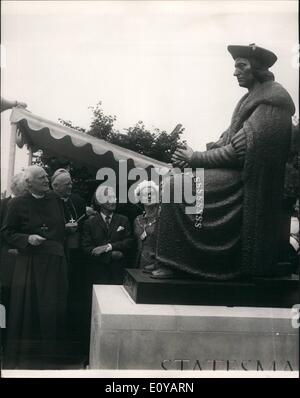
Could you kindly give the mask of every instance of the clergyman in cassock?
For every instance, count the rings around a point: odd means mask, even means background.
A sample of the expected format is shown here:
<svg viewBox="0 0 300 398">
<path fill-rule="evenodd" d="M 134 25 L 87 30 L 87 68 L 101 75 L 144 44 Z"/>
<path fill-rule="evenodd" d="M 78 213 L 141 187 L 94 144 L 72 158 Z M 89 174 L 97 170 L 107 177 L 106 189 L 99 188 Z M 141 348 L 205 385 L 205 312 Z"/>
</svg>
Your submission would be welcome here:
<svg viewBox="0 0 300 398">
<path fill-rule="evenodd" d="M 63 207 L 66 232 L 66 240 L 65 247 L 68 266 L 69 293 L 68 302 L 68 319 L 69 329 L 72 335 L 82 334 L 83 322 L 82 322 L 84 307 L 84 302 L 86 299 L 84 277 L 85 274 L 84 265 L 85 267 L 82 249 L 80 243 L 83 223 L 86 216 L 86 206 L 85 202 L 78 194 L 72 193 L 72 181 L 70 173 L 65 169 L 62 168 L 55 171 L 51 179 L 52 188 L 61 200 Z"/>
<path fill-rule="evenodd" d="M 3 235 L 9 245 L 18 249 L 11 289 L 10 306 L 10 312 L 7 322 L 7 344 L 5 354 L 5 368 L 57 368 L 63 352 L 67 295 L 67 265 L 64 250 L 65 227 L 62 203 L 56 194 L 49 190 L 49 183 L 47 174 L 42 167 L 34 165 L 28 167 L 25 171 L 25 177 L 28 193 L 11 200 L 2 230 Z"/>
</svg>

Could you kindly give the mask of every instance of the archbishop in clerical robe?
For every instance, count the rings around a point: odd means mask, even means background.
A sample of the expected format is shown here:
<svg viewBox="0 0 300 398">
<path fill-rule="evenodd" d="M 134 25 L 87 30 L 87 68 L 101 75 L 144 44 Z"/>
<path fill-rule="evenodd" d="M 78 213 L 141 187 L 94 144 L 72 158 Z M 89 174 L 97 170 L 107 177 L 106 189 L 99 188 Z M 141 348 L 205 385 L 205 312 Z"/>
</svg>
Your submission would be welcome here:
<svg viewBox="0 0 300 398">
<path fill-rule="evenodd" d="M 10 202 L 2 230 L 2 235 L 7 243 L 18 250 L 11 284 L 10 305 L 7 322 L 7 339 L 4 358 L 4 368 L 19 368 L 28 369 L 33 368 L 43 369 L 59 367 L 64 352 L 65 336 L 65 325 L 67 294 L 67 267 L 64 250 L 65 230 L 65 225 L 62 205 L 60 200 L 54 192 L 49 190 L 49 183 L 46 172 L 40 166 L 29 166 L 25 173 L 28 192 L 19 197 L 13 198 Z"/>
</svg>

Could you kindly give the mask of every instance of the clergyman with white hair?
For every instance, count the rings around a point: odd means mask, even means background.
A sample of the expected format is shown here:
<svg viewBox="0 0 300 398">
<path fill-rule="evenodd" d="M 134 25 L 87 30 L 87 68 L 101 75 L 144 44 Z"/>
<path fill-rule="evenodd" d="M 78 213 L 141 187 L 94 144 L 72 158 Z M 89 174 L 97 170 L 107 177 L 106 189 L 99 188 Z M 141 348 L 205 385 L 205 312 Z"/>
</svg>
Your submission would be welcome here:
<svg viewBox="0 0 300 398">
<path fill-rule="evenodd" d="M 11 200 L 2 230 L 3 235 L 7 243 L 18 250 L 12 282 L 11 291 L 10 309 L 7 321 L 7 341 L 4 358 L 4 368 L 39 368 L 56 368 L 58 359 L 63 349 L 62 340 L 65 328 L 65 315 L 67 295 L 67 267 L 64 250 L 65 227 L 62 204 L 55 192 L 49 190 L 49 182 L 47 174 L 42 167 L 35 165 L 29 167 L 23 172 L 28 192 Z"/>
</svg>

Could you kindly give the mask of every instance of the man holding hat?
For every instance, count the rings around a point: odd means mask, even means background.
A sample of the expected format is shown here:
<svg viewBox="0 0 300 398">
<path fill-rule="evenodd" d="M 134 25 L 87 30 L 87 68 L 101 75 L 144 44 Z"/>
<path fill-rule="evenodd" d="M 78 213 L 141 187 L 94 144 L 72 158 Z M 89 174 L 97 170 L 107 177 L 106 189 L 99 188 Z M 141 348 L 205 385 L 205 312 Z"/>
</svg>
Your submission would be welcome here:
<svg viewBox="0 0 300 398">
<path fill-rule="evenodd" d="M 153 272 L 153 277 L 158 278 L 172 277 L 177 270 L 212 279 L 229 279 L 242 275 L 269 276 L 276 274 L 276 265 L 279 257 L 280 243 L 280 223 L 285 165 L 289 151 L 292 119 L 295 109 L 293 101 L 287 91 L 278 83 L 274 81 L 274 74 L 268 70 L 277 60 L 276 54 L 268 50 L 251 43 L 249 46 L 237 45 L 228 45 L 228 50 L 235 62 L 234 74 L 240 87 L 246 88 L 247 92 L 238 103 L 234 111 L 229 128 L 223 133 L 218 141 L 207 145 L 207 150 L 203 152 L 194 151 L 189 147 L 177 150 L 172 158 L 173 166 L 199 168 L 204 168 L 204 207 L 201 213 L 201 222 L 195 222 L 195 215 L 186 215 L 180 203 L 162 204 L 157 241 L 157 259 L 161 265 L 159 269 Z"/>
</svg>

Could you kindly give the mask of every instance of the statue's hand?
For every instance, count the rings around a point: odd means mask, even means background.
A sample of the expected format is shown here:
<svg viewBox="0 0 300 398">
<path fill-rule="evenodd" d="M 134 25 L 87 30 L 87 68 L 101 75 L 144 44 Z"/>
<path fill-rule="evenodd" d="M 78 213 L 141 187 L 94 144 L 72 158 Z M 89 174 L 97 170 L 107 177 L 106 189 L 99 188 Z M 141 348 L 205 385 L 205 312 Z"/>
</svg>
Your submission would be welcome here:
<svg viewBox="0 0 300 398">
<path fill-rule="evenodd" d="M 189 164 L 187 162 L 183 161 L 174 160 L 172 164 L 172 165 L 174 168 L 178 168 L 183 169 L 189 167 Z"/>
<path fill-rule="evenodd" d="M 194 152 L 192 148 L 188 146 L 187 145 L 185 149 L 180 149 L 176 150 L 171 159 L 173 164 L 182 164 L 182 162 L 187 163 L 187 165 L 190 165 L 192 158 Z"/>
</svg>

